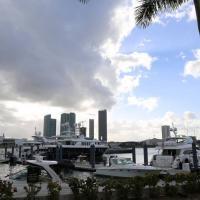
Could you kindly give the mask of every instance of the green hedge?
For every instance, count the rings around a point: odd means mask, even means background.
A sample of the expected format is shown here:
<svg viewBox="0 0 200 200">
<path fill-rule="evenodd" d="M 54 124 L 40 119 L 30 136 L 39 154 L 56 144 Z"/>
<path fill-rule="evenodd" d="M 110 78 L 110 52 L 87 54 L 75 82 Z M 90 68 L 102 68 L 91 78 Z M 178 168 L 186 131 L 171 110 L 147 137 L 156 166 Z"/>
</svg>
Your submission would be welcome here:
<svg viewBox="0 0 200 200">
<path fill-rule="evenodd" d="M 143 177 L 137 176 L 133 178 L 121 179 L 108 179 L 100 182 L 93 178 L 88 178 L 85 180 L 81 180 L 74 178 L 69 179 L 69 185 L 72 190 L 73 194 L 74 194 L 75 200 L 83 199 L 94 200 L 98 200 L 97 192 L 98 190 L 100 195 L 99 200 L 108 200 L 115 199 L 119 200 L 124 199 L 160 199 L 163 197 L 181 197 L 185 196 L 185 197 L 193 195 L 200 194 L 200 173 L 191 173 L 189 174 L 185 174 L 167 175 L 163 176 L 155 174 L 150 174 Z"/>
</svg>

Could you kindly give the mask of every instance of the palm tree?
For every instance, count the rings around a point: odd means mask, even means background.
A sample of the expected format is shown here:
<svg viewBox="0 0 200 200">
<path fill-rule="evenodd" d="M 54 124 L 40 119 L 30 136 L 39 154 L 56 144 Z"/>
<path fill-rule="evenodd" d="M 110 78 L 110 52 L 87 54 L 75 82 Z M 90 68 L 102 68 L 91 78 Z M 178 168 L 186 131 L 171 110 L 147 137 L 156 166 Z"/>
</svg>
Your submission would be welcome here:
<svg viewBox="0 0 200 200">
<path fill-rule="evenodd" d="M 137 7 L 135 12 L 136 16 L 135 18 L 136 20 L 136 24 L 144 28 L 145 28 L 150 25 L 150 24 L 155 16 L 159 14 L 159 13 L 170 9 L 175 10 L 180 7 L 183 3 L 187 2 L 189 0 L 140 0 L 141 3 L 142 4 Z M 193 0 L 196 12 L 198 28 L 200 34 L 200 0 Z"/>
<path fill-rule="evenodd" d="M 159 13 L 170 9 L 175 10 L 181 6 L 181 5 L 190 0 L 139 0 L 141 3 L 141 5 L 137 7 L 136 7 L 135 15 L 136 14 L 135 20 L 136 18 L 136 23 L 137 25 L 142 27 L 145 28 L 148 26 L 149 26 L 152 21 Z M 198 28 L 200 34 L 200 0 L 193 0 L 196 12 Z M 90 0 L 78 0 L 83 3 L 85 4 Z"/>
</svg>

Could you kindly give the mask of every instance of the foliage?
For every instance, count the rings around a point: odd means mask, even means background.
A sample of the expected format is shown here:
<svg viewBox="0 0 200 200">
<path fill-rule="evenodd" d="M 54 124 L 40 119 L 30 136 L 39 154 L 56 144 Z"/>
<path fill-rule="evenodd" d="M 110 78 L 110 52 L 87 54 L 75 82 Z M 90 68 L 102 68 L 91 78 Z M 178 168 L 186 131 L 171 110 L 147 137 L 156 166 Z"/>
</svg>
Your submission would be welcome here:
<svg viewBox="0 0 200 200">
<path fill-rule="evenodd" d="M 98 184 L 95 179 L 89 178 L 86 180 L 81 180 L 74 178 L 69 181 L 69 185 L 73 192 L 76 200 L 83 200 L 81 199 L 90 200 L 97 199 L 98 188 L 102 186 L 103 196 L 103 200 L 120 199 L 142 199 L 146 198 L 147 199 L 151 198 L 153 199 L 162 197 L 160 196 L 172 197 L 190 195 L 200 193 L 200 173 L 191 173 L 187 174 L 165 175 L 163 179 L 157 174 L 150 174 L 143 177 L 137 176 L 132 178 L 124 179 L 108 179 Z M 160 187 L 161 181 L 164 185 L 164 187 Z"/>
<path fill-rule="evenodd" d="M 41 182 L 38 186 L 38 184 L 29 183 L 31 184 L 28 184 L 28 186 L 25 186 L 24 189 L 27 194 L 27 197 L 24 199 L 29 200 L 35 200 L 36 198 L 36 196 L 41 189 Z"/>
<path fill-rule="evenodd" d="M 3 200 L 12 200 L 13 198 L 13 193 L 17 191 L 12 187 L 12 183 L 8 181 L 4 181 L 0 180 L 0 199 Z"/>
<path fill-rule="evenodd" d="M 61 187 L 57 182 L 51 182 L 53 181 L 49 182 L 47 187 L 48 189 L 49 195 L 49 199 L 52 200 L 59 200 L 59 195 L 62 188 Z"/>
<path fill-rule="evenodd" d="M 137 177 L 132 178 L 129 180 L 129 184 L 130 192 L 133 197 L 137 199 L 141 199 L 143 197 L 143 193 L 145 184 L 144 178 L 140 176 L 135 176 Z"/>
<path fill-rule="evenodd" d="M 116 192 L 117 198 L 119 200 L 124 199 L 128 199 L 129 190 L 130 186 L 129 188 L 129 182 L 126 180 L 122 180 L 120 181 L 116 181 L 115 185 L 114 187 Z"/>
<path fill-rule="evenodd" d="M 147 176 L 146 174 L 145 180 L 145 184 L 148 188 L 149 192 L 149 196 L 152 198 L 157 198 L 160 194 L 160 187 L 157 187 L 158 181 L 160 180 L 158 174 L 148 174 Z"/>
<path fill-rule="evenodd" d="M 98 190 L 98 186 L 96 180 L 96 179 L 87 177 L 89 178 L 85 179 L 87 180 L 80 180 L 76 178 L 73 178 L 69 180 L 69 186 L 71 189 L 73 193 L 76 200 L 82 199 L 91 200 L 96 200 L 97 198 Z"/>
<path fill-rule="evenodd" d="M 103 187 L 104 195 L 104 199 L 107 200 L 111 200 L 112 198 L 113 193 L 115 186 L 116 183 L 115 180 L 111 179 L 108 179 L 106 180 L 99 185 L 102 187 Z"/>
</svg>

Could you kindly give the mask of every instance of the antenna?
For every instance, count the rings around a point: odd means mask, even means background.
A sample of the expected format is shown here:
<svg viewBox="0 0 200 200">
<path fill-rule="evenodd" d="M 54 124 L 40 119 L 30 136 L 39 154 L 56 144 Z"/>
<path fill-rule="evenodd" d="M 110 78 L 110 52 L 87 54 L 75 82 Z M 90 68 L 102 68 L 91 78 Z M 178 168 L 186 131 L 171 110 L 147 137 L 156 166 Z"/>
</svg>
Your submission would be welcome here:
<svg viewBox="0 0 200 200">
<path fill-rule="evenodd" d="M 172 128 L 170 128 L 170 132 L 171 130 L 174 134 L 176 138 L 177 136 L 177 128 L 175 127 L 173 121 L 172 124 Z"/>
</svg>

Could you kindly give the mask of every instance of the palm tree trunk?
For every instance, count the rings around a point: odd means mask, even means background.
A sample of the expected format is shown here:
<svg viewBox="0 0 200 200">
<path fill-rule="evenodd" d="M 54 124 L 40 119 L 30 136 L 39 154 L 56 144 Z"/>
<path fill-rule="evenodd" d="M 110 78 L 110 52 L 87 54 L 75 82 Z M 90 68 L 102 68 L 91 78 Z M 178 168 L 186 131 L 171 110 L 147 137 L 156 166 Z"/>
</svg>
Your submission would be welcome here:
<svg viewBox="0 0 200 200">
<path fill-rule="evenodd" d="M 200 35 L 200 0 L 193 0 L 194 2 L 196 12 L 197 20 L 198 27 L 199 33 Z"/>
</svg>

